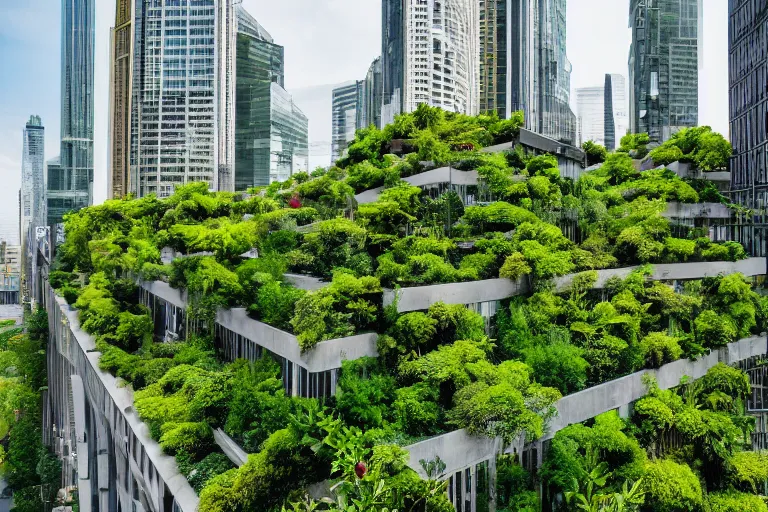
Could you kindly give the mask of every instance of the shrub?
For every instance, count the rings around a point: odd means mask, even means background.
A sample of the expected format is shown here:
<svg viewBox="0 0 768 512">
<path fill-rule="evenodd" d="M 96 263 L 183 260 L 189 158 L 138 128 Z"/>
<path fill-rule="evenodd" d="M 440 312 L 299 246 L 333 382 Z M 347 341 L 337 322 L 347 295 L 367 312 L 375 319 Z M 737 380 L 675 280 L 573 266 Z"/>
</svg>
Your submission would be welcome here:
<svg viewBox="0 0 768 512">
<path fill-rule="evenodd" d="M 662 145 L 650 151 L 649 156 L 653 161 L 654 164 L 658 166 L 671 164 L 671 163 L 680 161 L 683 157 L 683 152 L 677 146 L 671 145 L 670 146 Z"/>
<path fill-rule="evenodd" d="M 762 497 L 753 494 L 749 494 L 733 492 L 727 492 L 723 493 L 715 493 L 708 495 L 709 512 L 768 512 L 768 506 Z"/>
<path fill-rule="evenodd" d="M 646 493 L 646 502 L 643 510 L 658 512 L 685 512 L 699 510 L 703 503 L 702 489 L 699 480 L 689 466 L 676 463 L 670 460 L 660 460 L 652 462 L 648 462 L 645 468 L 646 472 L 643 478 L 643 487 Z"/>
<path fill-rule="evenodd" d="M 404 387 L 396 389 L 396 397 L 393 404 L 397 423 L 400 429 L 411 436 L 426 436 L 435 434 L 439 431 L 440 417 L 440 411 L 437 403 L 439 396 L 438 390 L 424 383 L 419 383 L 409 387 Z"/>
<path fill-rule="evenodd" d="M 212 449 L 215 444 L 211 428 L 205 423 L 201 422 L 195 423 L 190 422 L 184 423 L 169 423 L 164 423 L 161 429 L 162 433 L 159 441 L 162 448 L 166 453 L 173 455 L 183 451 L 204 454 Z"/>
<path fill-rule="evenodd" d="M 737 329 L 732 319 L 726 315 L 719 314 L 712 310 L 704 310 L 696 319 L 694 323 L 698 340 L 706 346 L 713 348 L 722 347 L 736 340 L 737 336 Z"/>
<path fill-rule="evenodd" d="M 665 364 L 676 360 L 681 357 L 683 352 L 680 346 L 678 339 L 666 335 L 662 332 L 658 332 L 649 334 L 643 338 L 640 344 L 646 366 L 650 368 L 657 368 Z"/>
</svg>

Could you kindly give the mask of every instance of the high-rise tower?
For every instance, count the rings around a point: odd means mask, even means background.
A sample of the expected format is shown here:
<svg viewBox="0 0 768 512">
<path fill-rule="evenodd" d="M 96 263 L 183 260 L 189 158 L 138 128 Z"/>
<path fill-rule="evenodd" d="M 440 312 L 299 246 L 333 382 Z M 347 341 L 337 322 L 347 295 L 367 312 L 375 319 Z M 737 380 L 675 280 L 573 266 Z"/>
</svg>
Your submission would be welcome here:
<svg viewBox="0 0 768 512">
<path fill-rule="evenodd" d="M 131 57 L 133 36 L 132 31 L 132 0 L 117 0 L 115 26 L 111 29 L 110 66 L 109 156 L 108 185 L 107 193 L 109 198 L 121 198 L 130 192 L 129 174 L 130 162 L 130 120 L 131 76 L 132 68 Z"/>
<path fill-rule="evenodd" d="M 130 189 L 138 198 L 155 192 L 160 197 L 169 196 L 177 185 L 198 181 L 207 182 L 212 190 L 234 190 L 234 106 L 236 22 L 232 0 L 196 0 L 192 3 L 175 0 L 134 0 L 132 67 L 132 85 L 130 111 Z"/>
<path fill-rule="evenodd" d="M 739 227 L 735 237 L 755 256 L 768 256 L 768 219 L 765 214 L 768 207 L 768 51 L 768 3 L 742 0 L 729 0 L 729 76 L 730 134 L 734 153 L 730 163 L 731 173 L 731 200 L 755 211 L 747 225 Z"/>
<path fill-rule="evenodd" d="M 22 248 L 26 248 L 27 239 L 30 225 L 45 225 L 45 188 L 44 165 L 44 146 L 45 132 L 40 116 L 31 116 L 25 127 L 23 134 L 23 143 L 20 218 L 20 237 Z"/>
<path fill-rule="evenodd" d="M 605 120 L 605 93 L 603 87 L 587 87 L 576 89 L 577 105 L 578 133 L 578 145 L 591 141 L 600 145 L 605 145 L 605 130 L 604 126 Z"/>
<path fill-rule="evenodd" d="M 552 138 L 570 143 L 576 143 L 576 118 L 569 105 L 571 65 L 566 52 L 566 0 L 480 0 L 480 83 L 480 110 L 485 112 L 496 111 L 501 118 L 508 118 L 513 111 L 524 110 L 527 128 Z"/>
<path fill-rule="evenodd" d="M 633 133 L 648 133 L 652 141 L 663 142 L 682 127 L 689 127 L 698 125 L 698 74 L 703 0 L 630 0 L 629 26 L 632 30 L 632 43 L 629 56 L 630 106 L 630 128 Z"/>
<path fill-rule="evenodd" d="M 604 135 L 605 145 L 608 150 L 613 150 L 617 148 L 622 137 L 627 134 L 629 127 L 628 107 L 626 91 L 626 81 L 623 75 L 617 74 L 605 74 L 604 97 Z"/>
<path fill-rule="evenodd" d="M 236 56 L 235 177 L 235 189 L 239 191 L 258 186 L 265 186 L 274 181 L 286 181 L 293 173 L 308 170 L 308 120 L 284 88 L 284 50 L 270 35 L 242 6 L 237 6 L 238 27 Z"/>
<path fill-rule="evenodd" d="M 364 81 L 353 81 L 334 88 L 332 92 L 332 149 L 331 160 L 332 164 L 342 157 L 350 142 L 354 140 L 356 130 L 360 127 L 359 122 L 362 109 L 362 101 L 364 94 Z"/>
<path fill-rule="evenodd" d="M 94 74 L 95 20 L 94 0 L 62 0 L 61 33 L 61 139 L 60 165 L 48 167 L 47 195 L 48 207 L 48 224 L 61 223 L 63 213 L 90 205 L 93 201 L 93 180 Z"/>
<path fill-rule="evenodd" d="M 415 0 L 382 0 L 382 63 L 383 97 L 382 124 L 391 123 L 395 115 L 404 112 L 412 112 L 422 103 L 440 107 L 448 111 L 475 115 L 479 110 L 480 35 L 479 28 L 480 18 L 478 1 L 474 0 L 447 0 L 437 1 Z"/>
</svg>

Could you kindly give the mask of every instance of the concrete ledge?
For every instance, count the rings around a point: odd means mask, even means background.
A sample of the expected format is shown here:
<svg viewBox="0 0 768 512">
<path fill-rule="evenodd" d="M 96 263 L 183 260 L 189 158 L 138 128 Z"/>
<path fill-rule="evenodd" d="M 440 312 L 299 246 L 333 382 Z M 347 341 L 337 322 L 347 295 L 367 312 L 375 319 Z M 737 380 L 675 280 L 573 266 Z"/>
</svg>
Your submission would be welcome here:
<svg viewBox="0 0 768 512">
<path fill-rule="evenodd" d="M 468 304 L 501 300 L 528 293 L 531 287 L 527 276 L 515 281 L 504 279 L 498 279 L 402 288 L 398 292 L 398 312 L 405 312 L 425 310 L 438 301 L 448 304 Z M 750 258 L 735 262 L 701 262 L 652 265 L 652 275 L 648 278 L 655 281 L 664 280 L 692 280 L 736 273 L 741 273 L 747 276 L 765 275 L 768 271 L 766 267 L 766 258 Z M 617 277 L 623 279 L 640 267 L 634 266 L 622 268 L 598 270 L 598 279 L 593 289 L 602 289 L 611 278 Z M 556 292 L 566 292 L 579 272 L 554 279 Z M 395 294 L 394 290 L 385 290 L 384 295 L 384 306 L 394 302 Z"/>
<path fill-rule="evenodd" d="M 414 186 L 420 187 L 445 183 L 451 183 L 455 185 L 476 186 L 478 183 L 478 175 L 477 171 L 464 171 L 447 167 L 441 167 L 403 178 L 401 179 Z M 367 190 L 356 195 L 355 198 L 358 204 L 367 204 L 377 201 L 385 187 L 378 187 L 376 188 Z"/>
<path fill-rule="evenodd" d="M 690 204 L 675 202 L 669 202 L 666 211 L 661 215 L 666 218 L 685 218 L 687 217 L 717 219 L 730 219 L 732 214 L 731 210 L 726 206 L 720 203 L 700 203 Z"/>
<path fill-rule="evenodd" d="M 285 273 L 284 276 L 286 282 L 297 288 L 308 291 L 314 291 L 322 288 L 331 283 L 323 281 L 322 279 L 306 275 Z"/>
<path fill-rule="evenodd" d="M 549 424 L 546 433 L 539 441 L 548 440 L 565 427 L 591 419 L 603 413 L 625 407 L 645 396 L 647 392 L 642 382 L 644 374 L 654 375 L 661 389 L 668 389 L 678 386 L 683 376 L 689 376 L 695 380 L 704 376 L 707 371 L 721 362 L 732 365 L 755 356 L 768 354 L 768 338 L 761 336 L 742 339 L 696 360 L 678 360 L 654 370 L 644 370 L 564 397 L 555 404 L 558 414 Z M 501 441 L 483 437 L 471 436 L 462 430 L 435 437 L 406 447 L 410 453 L 409 466 L 424 477 L 419 459 L 433 460 L 438 455 L 446 464 L 446 474 L 460 470 L 478 462 L 492 458 L 501 450 Z"/>
<path fill-rule="evenodd" d="M 348 337 L 322 341 L 310 350 L 303 352 L 295 335 L 250 318 L 244 308 L 219 309 L 216 316 L 216 323 L 225 328 L 250 340 L 273 353 L 302 366 L 312 373 L 322 372 L 341 368 L 343 360 L 354 360 L 363 357 L 378 357 L 377 346 L 378 335 L 374 333 L 366 333 Z M 163 282 L 141 282 L 141 286 L 151 294 L 180 308 L 186 309 L 187 305 L 185 294 Z"/>
<path fill-rule="evenodd" d="M 238 467 L 244 466 L 248 459 L 248 454 L 230 437 L 221 429 L 219 428 L 213 430 L 214 439 L 216 443 L 230 460 L 234 464 Z"/>
</svg>

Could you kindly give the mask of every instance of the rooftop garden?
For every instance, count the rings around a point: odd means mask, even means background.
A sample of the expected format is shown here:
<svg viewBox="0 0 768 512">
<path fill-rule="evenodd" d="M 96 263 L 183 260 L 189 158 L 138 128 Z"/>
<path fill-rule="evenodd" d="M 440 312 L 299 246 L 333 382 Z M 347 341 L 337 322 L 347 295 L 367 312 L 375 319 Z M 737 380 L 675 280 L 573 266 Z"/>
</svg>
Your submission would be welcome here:
<svg viewBox="0 0 768 512">
<path fill-rule="evenodd" d="M 541 436 L 560 396 L 645 368 L 654 368 L 682 357 L 694 357 L 765 329 L 768 304 L 746 277 L 737 274 L 688 282 L 676 288 L 646 279 L 648 266 L 594 291 L 595 270 L 661 263 L 746 259 L 744 248 L 734 242 L 714 243 L 693 228 L 674 238 L 669 220 L 663 217 L 667 201 L 695 203 L 701 200 L 697 186 L 664 169 L 638 173 L 625 153 L 606 154 L 603 165 L 577 181 L 561 178 L 555 156 L 526 154 L 520 147 L 498 154 L 478 152 L 486 146 L 515 140 L 523 117 L 503 122 L 492 116 L 466 117 L 423 106 L 383 130 L 363 129 L 338 165 L 243 194 L 209 192 L 203 183 L 179 187 L 171 198 L 112 201 L 66 216 L 66 240 L 49 275 L 51 284 L 79 311 L 82 328 L 96 337 L 101 366 L 134 386 L 136 409 L 166 453 L 172 454 L 201 497 L 201 510 L 452 510 L 442 483 L 421 480 L 406 464 L 407 454 L 401 447 L 414 441 L 459 428 L 511 442 L 523 433 L 531 441 Z M 335 396 L 322 401 L 285 396 L 280 367 L 270 359 L 227 362 L 214 349 L 212 329 L 217 308 L 244 307 L 253 318 L 296 335 L 305 352 L 324 341 L 363 332 L 378 332 L 378 358 L 343 362 Z M 433 304 L 428 310 L 400 314 L 395 304 L 384 307 L 382 289 L 490 279 L 526 279 L 533 293 L 504 301 L 489 333 L 483 317 L 461 305 Z M 188 339 L 170 343 L 155 342 L 151 315 L 139 302 L 139 280 L 163 280 L 187 293 L 189 318 L 199 321 Z M 469 207 L 452 190 L 435 199 L 400 179 L 429 167 L 449 164 L 457 169 L 478 170 L 481 191 L 494 201 Z M 235 470 L 214 445 L 213 430 L 220 427 L 252 454 L 245 465 Z M 302 497 L 307 486 L 327 480 L 338 483 L 331 501 L 320 504 Z M 287 271 L 325 279 L 326 287 L 310 292 L 289 285 Z M 384 185 L 377 202 L 357 206 L 353 193 Z M 556 291 L 552 278 L 577 273 L 569 290 Z M 167 247 L 187 256 L 163 265 L 160 252 Z M 646 507 L 660 502 L 644 483 Z M 602 486 L 613 491 L 625 481 L 622 476 Z M 594 469 L 572 473 L 584 484 Z M 744 390 L 721 392 L 736 401 Z M 433 471 L 440 461 L 423 461 Z M 729 412 L 744 411 L 734 401 Z M 624 422 L 621 431 L 638 428 Z M 625 473 L 635 482 L 640 473 Z"/>
</svg>

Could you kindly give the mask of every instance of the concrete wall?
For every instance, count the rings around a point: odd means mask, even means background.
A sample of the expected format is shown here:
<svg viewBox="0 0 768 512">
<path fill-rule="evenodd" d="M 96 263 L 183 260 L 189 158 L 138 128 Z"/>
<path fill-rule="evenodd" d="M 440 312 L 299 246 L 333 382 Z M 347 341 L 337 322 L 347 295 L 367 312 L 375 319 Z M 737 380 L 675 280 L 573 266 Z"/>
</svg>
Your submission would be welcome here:
<svg viewBox="0 0 768 512">
<path fill-rule="evenodd" d="M 426 310 L 433 304 L 440 301 L 450 304 L 468 304 L 500 300 L 529 293 L 530 289 L 528 277 L 524 277 L 514 282 L 507 279 L 498 279 L 403 288 L 398 291 L 398 312 Z M 703 262 L 653 265 L 652 280 L 690 280 L 735 273 L 742 273 L 747 276 L 766 275 L 766 258 L 751 258 L 735 262 Z M 639 266 L 616 269 L 599 270 L 595 289 L 601 289 L 613 277 L 625 278 Z M 566 291 L 578 274 L 572 274 L 554 279 L 556 291 Z M 384 295 L 384 305 L 390 305 L 396 296 L 394 290 L 385 290 Z"/>
<path fill-rule="evenodd" d="M 308 291 L 314 291 L 322 288 L 328 285 L 329 283 L 315 277 L 297 274 L 290 274 L 286 273 L 284 276 L 286 282 L 297 288 Z"/>
<path fill-rule="evenodd" d="M 644 370 L 564 397 L 555 404 L 558 414 L 550 423 L 544 436 L 535 442 L 539 445 L 569 425 L 582 422 L 606 412 L 626 407 L 644 396 L 647 392 L 642 382 L 644 374 L 654 375 L 661 389 L 669 389 L 678 385 L 684 375 L 697 379 L 705 375 L 708 370 L 720 362 L 731 365 L 755 356 L 768 354 L 768 338 L 761 336 L 740 340 L 697 360 L 679 360 L 655 370 Z M 446 476 L 478 462 L 494 458 L 501 448 L 500 440 L 492 440 L 485 437 L 471 436 L 464 431 L 457 431 L 429 439 L 406 447 L 410 454 L 409 463 L 410 467 L 425 476 L 419 460 L 432 460 L 439 456 L 446 464 Z M 513 446 L 522 446 L 520 441 Z"/>
</svg>

